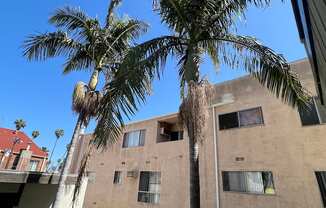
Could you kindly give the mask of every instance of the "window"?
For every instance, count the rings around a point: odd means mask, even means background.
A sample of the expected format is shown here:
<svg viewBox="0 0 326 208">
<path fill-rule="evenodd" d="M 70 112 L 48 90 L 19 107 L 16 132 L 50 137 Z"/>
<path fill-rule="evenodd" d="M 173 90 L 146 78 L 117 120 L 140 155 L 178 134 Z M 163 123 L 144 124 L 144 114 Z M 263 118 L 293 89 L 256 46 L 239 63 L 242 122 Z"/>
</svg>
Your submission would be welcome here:
<svg viewBox="0 0 326 208">
<path fill-rule="evenodd" d="M 326 207 L 326 171 L 317 171 L 319 172 L 315 172 L 315 173 L 319 187 L 324 207 Z"/>
<path fill-rule="evenodd" d="M 37 169 L 39 162 L 38 160 L 30 160 L 29 166 L 28 169 L 30 171 L 37 171 Z"/>
<path fill-rule="evenodd" d="M 222 173 L 223 185 L 223 190 L 225 191 L 244 192 L 248 193 L 265 194 L 275 194 L 275 192 L 272 172 L 268 172 L 248 171 L 244 172 L 238 171 L 223 171 Z"/>
<path fill-rule="evenodd" d="M 220 130 L 235 128 L 243 127 L 247 126 L 263 124 L 263 118 L 261 106 L 256 108 L 250 109 L 237 112 L 227 113 L 228 114 L 219 115 L 219 122 Z"/>
<path fill-rule="evenodd" d="M 131 147 L 144 146 L 145 134 L 145 130 L 136 130 L 138 131 L 134 131 L 128 132 L 124 134 L 123 145 L 124 148 Z"/>
<path fill-rule="evenodd" d="M 115 171 L 114 174 L 113 184 L 121 184 L 122 182 L 122 172 L 120 171 Z"/>
<path fill-rule="evenodd" d="M 222 115 L 219 116 L 219 121 L 221 131 L 223 129 L 225 129 L 235 128 L 239 127 L 238 114 L 237 112 L 233 112 L 235 113 L 230 113 Z"/>
<path fill-rule="evenodd" d="M 308 108 L 302 108 L 304 107 L 298 108 L 298 109 L 302 125 L 305 126 L 321 124 L 321 123 L 326 122 L 326 110 L 324 105 L 323 107 L 320 103 L 318 98 L 316 97 L 314 97 L 309 104 L 310 107 Z"/>
<path fill-rule="evenodd" d="M 151 203 L 155 204 L 159 203 L 160 197 L 161 172 L 155 172 L 143 171 L 141 172 L 140 173 L 140 179 L 139 184 L 138 201 L 140 202 Z"/>
<path fill-rule="evenodd" d="M 166 122 L 163 121 L 159 122 L 159 133 L 157 139 L 157 143 L 175 141 L 182 140 L 183 138 L 183 131 L 180 127 L 177 122 Z"/>
</svg>

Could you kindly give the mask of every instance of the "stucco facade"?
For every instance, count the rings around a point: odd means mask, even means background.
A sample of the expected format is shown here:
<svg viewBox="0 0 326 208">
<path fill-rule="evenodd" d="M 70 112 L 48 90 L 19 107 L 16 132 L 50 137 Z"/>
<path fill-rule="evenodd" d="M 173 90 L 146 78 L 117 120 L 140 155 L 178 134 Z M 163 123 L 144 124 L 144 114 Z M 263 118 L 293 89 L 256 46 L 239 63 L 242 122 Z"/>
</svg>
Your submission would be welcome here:
<svg viewBox="0 0 326 208">
<path fill-rule="evenodd" d="M 200 144 L 200 180 L 201 208 L 261 208 L 319 208 L 323 206 L 320 192 L 314 171 L 326 171 L 326 125 L 322 124 L 307 126 L 302 126 L 298 110 L 284 104 L 256 81 L 248 76 L 215 85 L 208 108 L 211 116 L 207 122 L 206 137 Z M 125 148 L 124 136 L 111 148 L 104 152 L 96 152 L 92 157 L 89 170 L 95 172 L 95 182 L 88 185 L 86 193 L 84 207 L 91 208 L 102 208 L 106 207 L 115 208 L 144 207 L 189 208 L 189 170 L 188 137 L 184 131 L 182 140 L 162 142 L 161 133 L 162 123 L 177 123 L 177 114 L 172 114 L 126 125 L 125 133 L 137 130 L 145 130 L 144 142 L 140 146 Z M 267 171 L 272 174 L 274 194 L 257 194 L 224 190 L 222 174 L 223 171 Z M 261 108 L 262 122 L 258 125 L 220 130 L 219 115 L 250 109 L 257 107 Z M 141 171 L 153 171 L 161 173 L 159 202 L 155 204 L 139 202 L 138 196 Z M 316 94 L 311 69 L 308 60 L 302 60 L 292 63 L 291 69 L 298 73 L 304 85 L 314 95 Z M 121 181 L 115 179 L 115 171 L 121 171 Z M 81 141 L 85 145 L 91 136 L 86 136 Z M 130 177 L 130 171 L 138 173 Z M 85 149 L 82 144 L 78 149 Z M 181 128 L 176 124 L 174 128 Z"/>
<path fill-rule="evenodd" d="M 205 140 L 201 147 L 201 183 L 202 207 L 215 207 L 228 208 L 256 208 L 260 207 L 269 208 L 319 208 L 323 207 L 320 191 L 316 180 L 315 171 L 326 171 L 326 125 L 322 124 L 318 125 L 302 126 L 298 111 L 282 103 L 256 81 L 249 77 L 243 77 L 238 79 L 216 85 L 212 105 L 210 109 L 211 115 L 215 115 L 215 122 L 210 121 L 211 128 L 210 137 Z M 275 194 L 254 194 L 223 191 L 222 171 L 271 171 L 273 175 Z M 264 123 L 260 125 L 222 130 L 219 129 L 219 115 L 249 109 L 261 106 Z M 291 64 L 291 68 L 299 74 L 299 78 L 307 89 L 314 95 L 316 94 L 310 66 L 308 60 L 301 60 Z M 211 161 L 215 157 L 214 140 L 216 144 L 217 161 Z M 216 168 L 218 171 L 218 175 L 212 173 Z M 215 188 L 211 184 L 216 183 L 216 176 L 218 180 Z M 228 99 L 223 103 L 224 96 L 227 95 Z M 216 186 L 220 192 L 216 195 Z M 215 200 L 218 195 L 220 200 Z M 214 135 L 214 123 L 216 131 Z"/>
<path fill-rule="evenodd" d="M 173 114 L 144 121 L 132 123 L 126 126 L 125 132 L 129 132 L 137 130 L 145 130 L 144 146 L 122 148 L 123 144 L 123 137 L 111 148 L 104 152 L 98 152 L 92 155 L 89 171 L 95 171 L 95 182 L 88 184 L 85 199 L 84 207 L 91 208 L 104 208 L 108 207 L 117 208 L 128 208 L 132 207 L 136 208 L 147 207 L 167 208 L 176 207 L 189 207 L 188 190 L 188 147 L 187 136 L 183 135 L 183 140 L 164 142 L 157 142 L 160 136 L 160 132 L 159 122 L 177 123 L 177 115 Z M 154 205 L 138 201 L 139 180 L 141 171 L 153 171 L 161 173 L 160 196 L 159 203 Z M 120 184 L 113 184 L 115 171 L 121 171 L 122 179 Z M 128 176 L 128 171 L 137 171 L 136 175 L 132 176 Z"/>
</svg>

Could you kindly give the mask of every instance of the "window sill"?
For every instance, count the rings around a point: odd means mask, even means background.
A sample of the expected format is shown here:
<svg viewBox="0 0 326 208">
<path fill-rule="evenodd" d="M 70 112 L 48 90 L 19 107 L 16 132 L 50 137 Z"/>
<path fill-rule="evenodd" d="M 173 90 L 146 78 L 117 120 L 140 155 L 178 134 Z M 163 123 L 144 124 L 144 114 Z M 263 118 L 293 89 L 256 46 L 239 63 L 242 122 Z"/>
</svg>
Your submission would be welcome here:
<svg viewBox="0 0 326 208">
<path fill-rule="evenodd" d="M 326 123 L 320 123 L 318 124 L 304 125 L 301 124 L 302 129 L 303 128 L 316 127 L 322 126 L 326 126 Z"/>
<path fill-rule="evenodd" d="M 220 129 L 218 130 L 222 132 L 225 131 L 229 131 L 243 129 L 252 128 L 262 126 L 260 127 L 265 127 L 265 126 L 264 122 L 263 124 L 255 124 L 246 126 L 242 126 L 233 128 L 224 129 Z"/>
<path fill-rule="evenodd" d="M 122 150 L 126 150 L 130 149 L 141 148 L 145 146 L 133 146 L 131 147 L 122 147 Z"/>
<path fill-rule="evenodd" d="M 184 140 L 185 139 L 180 139 L 180 140 L 166 141 L 156 142 L 156 144 L 167 143 L 176 142 L 180 142 Z"/>
<path fill-rule="evenodd" d="M 224 193 L 237 194 L 249 195 L 260 196 L 266 196 L 270 197 L 277 196 L 276 194 L 269 194 L 257 193 L 243 192 L 229 191 L 223 191 Z"/>
</svg>

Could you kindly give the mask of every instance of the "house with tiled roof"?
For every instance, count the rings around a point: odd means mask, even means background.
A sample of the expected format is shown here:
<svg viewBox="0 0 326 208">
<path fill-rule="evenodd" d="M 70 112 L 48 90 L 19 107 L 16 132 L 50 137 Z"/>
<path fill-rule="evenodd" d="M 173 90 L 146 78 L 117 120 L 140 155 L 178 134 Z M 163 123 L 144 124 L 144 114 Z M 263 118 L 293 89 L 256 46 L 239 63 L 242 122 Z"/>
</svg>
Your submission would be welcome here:
<svg viewBox="0 0 326 208">
<path fill-rule="evenodd" d="M 39 147 L 23 132 L 4 128 L 0 128 L 0 170 L 8 169 L 12 170 L 21 171 L 37 171 L 41 172 L 45 170 L 48 156 L 47 152 L 45 152 Z"/>
</svg>

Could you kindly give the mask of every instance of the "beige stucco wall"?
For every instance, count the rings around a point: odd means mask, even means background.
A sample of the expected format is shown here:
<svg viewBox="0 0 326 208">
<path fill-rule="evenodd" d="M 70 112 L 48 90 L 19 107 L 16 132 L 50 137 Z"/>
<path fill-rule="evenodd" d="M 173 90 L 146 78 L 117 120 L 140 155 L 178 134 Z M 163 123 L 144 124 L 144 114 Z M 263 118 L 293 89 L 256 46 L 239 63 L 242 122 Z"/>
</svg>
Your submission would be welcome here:
<svg viewBox="0 0 326 208">
<path fill-rule="evenodd" d="M 218 103 L 223 95 L 229 93 L 233 95 L 234 99 L 232 103 L 215 107 L 216 125 L 218 129 L 218 115 L 261 106 L 265 125 L 216 131 L 217 137 L 220 201 L 220 208 L 256 208 L 260 207 L 269 208 L 319 208 L 323 207 L 317 182 L 314 174 L 314 170 L 326 170 L 326 125 L 319 125 L 302 127 L 297 110 L 283 104 L 266 90 L 260 86 L 258 82 L 249 77 L 239 79 L 220 84 L 215 87 L 215 95 L 213 104 Z M 228 192 L 223 191 L 221 171 L 243 171 L 260 171 L 264 170 L 273 172 L 276 195 L 262 195 Z M 201 162 L 206 165 L 201 167 L 202 197 L 208 199 L 202 202 L 202 207 L 216 207 L 215 176 L 211 174 L 215 167 L 213 162 L 206 158 L 214 158 L 213 138 L 213 130 L 210 136 L 202 145 L 202 154 Z M 305 60 L 292 63 L 292 69 L 298 72 L 304 85 L 315 95 L 315 89 L 309 63 Z M 243 157 L 245 161 L 236 161 L 236 157 Z M 211 131 L 213 128 L 213 122 L 211 122 Z"/>
<path fill-rule="evenodd" d="M 122 138 L 111 148 L 104 152 L 100 152 L 93 154 L 90 164 L 89 171 L 95 171 L 95 182 L 88 185 L 86 194 L 84 207 L 91 208 L 127 208 L 148 207 L 167 208 L 176 207 L 184 208 L 189 207 L 188 164 L 188 143 L 186 134 L 184 134 L 184 139 L 179 141 L 156 143 L 158 132 L 158 121 L 164 119 L 176 117 L 176 115 L 172 115 L 133 123 L 126 126 L 125 132 L 135 130 L 146 129 L 145 140 L 145 145 L 141 147 L 122 148 Z M 161 179 L 160 202 L 156 205 L 139 202 L 137 202 L 139 179 L 139 173 L 137 178 L 127 177 L 127 172 L 132 170 L 145 171 L 161 171 Z M 122 184 L 113 184 L 114 170 L 122 171 Z"/>
</svg>

